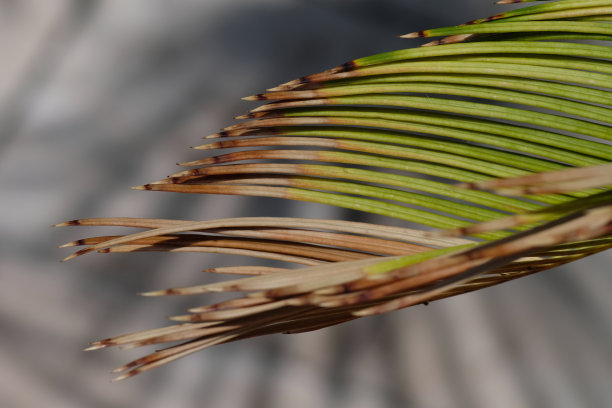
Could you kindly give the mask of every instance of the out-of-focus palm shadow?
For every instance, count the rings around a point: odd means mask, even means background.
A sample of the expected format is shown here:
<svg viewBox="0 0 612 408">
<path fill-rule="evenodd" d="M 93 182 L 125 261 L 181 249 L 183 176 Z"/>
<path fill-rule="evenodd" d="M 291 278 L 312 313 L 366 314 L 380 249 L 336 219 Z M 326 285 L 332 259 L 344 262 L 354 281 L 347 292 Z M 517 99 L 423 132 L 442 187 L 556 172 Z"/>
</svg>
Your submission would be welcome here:
<svg viewBox="0 0 612 408">
<path fill-rule="evenodd" d="M 34 67 L 0 114 L 0 180 L 2 208 L 9 216 L 0 221 L 12 239 L 0 248 L 2 276 L 7 304 L 0 315 L 1 345 L 2 377 L 11 378 L 13 372 L 26 373 L 23 380 L 15 379 L 0 386 L 10 406 L 132 406 L 377 406 L 486 407 L 524 406 L 557 407 L 563 399 L 592 407 L 611 396 L 605 381 L 612 379 L 612 362 L 606 347 L 612 343 L 612 311 L 604 289 L 612 285 L 605 273 L 610 257 L 602 254 L 593 261 L 593 270 L 577 273 L 569 267 L 501 287 L 397 313 L 365 319 L 312 334 L 270 337 L 221 346 L 118 385 L 108 386 L 105 369 L 143 353 L 114 350 L 80 355 L 77 348 L 90 340 L 168 323 L 163 318 L 207 300 L 199 298 L 142 299 L 134 295 L 140 291 L 193 284 L 220 278 L 199 273 L 202 268 L 246 262 L 242 259 L 212 255 L 149 254 L 91 255 L 60 266 L 56 261 L 64 254 L 52 245 L 88 235 L 84 230 L 48 230 L 46 226 L 72 217 L 133 216 L 191 219 L 273 215 L 373 220 L 361 213 L 317 205 L 265 199 L 131 192 L 128 187 L 159 179 L 176 170 L 173 163 L 190 160 L 202 154 L 186 149 L 201 142 L 199 138 L 233 122 L 231 118 L 253 107 L 239 98 L 303 75 L 329 68 L 352 58 L 414 45 L 393 37 L 416 29 L 454 24 L 494 13 L 494 8 L 481 2 L 365 0 L 353 1 L 240 1 L 184 1 L 152 4 L 146 1 L 65 1 L 65 13 L 58 23 L 66 25 L 56 39 L 48 39 Z M 559 342 L 548 355 L 542 345 L 573 332 L 565 318 L 583 333 L 570 338 L 582 343 Z M 23 6 L 20 17 L 26 25 L 31 9 Z M 547 314 L 557 311 L 566 317 L 546 321 Z M 582 358 L 562 358 L 580 349 Z"/>
</svg>

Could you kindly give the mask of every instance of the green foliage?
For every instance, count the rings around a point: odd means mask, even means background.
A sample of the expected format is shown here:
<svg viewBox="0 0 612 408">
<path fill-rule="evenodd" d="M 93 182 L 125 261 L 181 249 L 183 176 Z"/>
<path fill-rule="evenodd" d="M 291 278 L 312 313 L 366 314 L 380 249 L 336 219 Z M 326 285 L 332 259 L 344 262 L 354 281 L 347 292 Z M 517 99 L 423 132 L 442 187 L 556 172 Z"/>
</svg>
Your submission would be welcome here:
<svg viewBox="0 0 612 408">
<path fill-rule="evenodd" d="M 116 225 L 146 228 L 143 232 L 124 236 L 88 238 L 67 245 L 88 245 L 70 258 L 88 252 L 176 251 L 244 254 L 303 265 L 297 269 L 239 266 L 212 271 L 253 276 L 207 285 L 158 291 L 146 295 L 193 294 L 214 291 L 249 292 L 242 297 L 194 309 L 191 314 L 174 318 L 187 324 L 127 335 L 94 343 L 92 348 L 187 341 L 126 365 L 122 379 L 212 345 L 270 333 L 306 331 L 486 287 L 570 262 L 612 246 L 612 195 L 606 186 L 612 185 L 612 109 L 612 49 L 604 42 L 612 39 L 612 1 L 559 0 L 510 11 L 459 26 L 420 31 L 403 36 L 409 38 L 448 36 L 423 46 L 356 59 L 323 72 L 297 79 L 245 99 L 270 102 L 239 118 L 246 120 L 207 137 L 207 143 L 196 148 L 213 154 L 185 165 L 194 167 L 138 189 L 173 192 L 262 196 L 323 203 L 378 214 L 442 230 L 431 232 L 344 221 L 273 218 L 241 218 L 201 222 L 115 218 L 79 220 L 61 225 Z"/>
</svg>

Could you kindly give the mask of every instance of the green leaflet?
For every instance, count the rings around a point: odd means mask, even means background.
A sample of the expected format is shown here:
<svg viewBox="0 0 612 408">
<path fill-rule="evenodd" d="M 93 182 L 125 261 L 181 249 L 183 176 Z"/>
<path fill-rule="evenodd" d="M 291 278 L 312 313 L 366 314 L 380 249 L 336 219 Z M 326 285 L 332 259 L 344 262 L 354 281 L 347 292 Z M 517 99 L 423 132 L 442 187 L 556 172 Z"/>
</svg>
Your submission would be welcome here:
<svg viewBox="0 0 612 408">
<path fill-rule="evenodd" d="M 440 36 L 464 34 L 491 34 L 502 33 L 525 32 L 562 32 L 592 34 L 608 35 L 612 35 L 612 29 L 608 23 L 590 22 L 558 21 L 539 21 L 537 25 L 530 22 L 497 22 L 486 24 L 474 24 L 468 25 L 433 29 L 421 31 L 404 36 L 408 38 Z"/>
<path fill-rule="evenodd" d="M 522 139 L 555 147 L 598 157 L 607 160 L 612 159 L 612 146 L 591 141 L 558 134 L 522 128 L 497 122 L 487 122 L 463 117 L 426 115 L 419 112 L 394 109 L 370 108 L 355 109 L 326 107 L 326 109 L 293 110 L 283 111 L 284 115 L 288 117 L 304 116 L 309 117 L 318 116 L 348 118 L 354 118 L 350 122 L 356 125 L 378 127 L 401 128 L 400 124 L 385 122 L 387 120 L 402 122 L 418 122 L 432 123 L 444 126 L 477 131 Z M 412 106 L 426 108 L 432 106 L 430 98 L 422 98 L 409 100 L 384 96 L 367 96 L 334 98 L 335 102 L 345 104 L 357 104 L 361 105 L 365 103 L 393 105 L 391 104 L 402 102 L 407 106 L 409 102 L 416 101 Z M 443 107 L 465 112 L 478 104 L 463 103 L 454 101 Z M 493 115 L 504 109 L 491 109 L 488 113 Z M 373 118 L 366 124 L 365 120 Z"/>
<path fill-rule="evenodd" d="M 470 23 L 475 24 L 491 21 L 491 19 L 499 19 L 520 16 L 534 15 L 555 11 L 590 8 L 601 6 L 611 6 L 612 2 L 608 0 L 566 0 L 562 1 L 556 1 L 545 4 L 522 8 L 517 9 L 501 13 L 493 17 L 489 18 L 474 20 Z M 546 1 L 544 0 L 525 0 L 521 1 L 511 0 L 501 0 L 498 4 L 530 2 L 531 1 Z"/>
<path fill-rule="evenodd" d="M 408 84 L 375 84 L 347 86 L 328 88 L 320 92 L 322 97 L 330 98 L 332 102 L 334 97 L 352 95 L 390 93 L 412 93 L 435 94 L 471 97 L 531 106 L 565 113 L 595 121 L 612 122 L 612 113 L 610 109 L 589 104 L 571 101 L 565 99 L 514 91 L 472 85 L 452 84 L 447 85 L 443 84 L 419 82 L 413 82 Z M 560 87 L 559 90 L 568 91 L 559 96 L 571 97 L 572 95 L 566 87 Z M 544 92 L 547 87 L 543 86 L 538 88 L 537 85 L 529 90 Z"/>
<path fill-rule="evenodd" d="M 608 59 L 612 58 L 612 50 L 607 46 L 558 42 L 551 43 L 543 42 L 515 41 L 499 41 L 497 42 L 480 42 L 460 44 L 451 44 L 433 47 L 412 48 L 408 49 L 388 52 L 353 60 L 354 65 L 358 68 L 375 65 L 400 61 L 446 56 L 489 54 L 514 54 L 518 51 L 522 54 L 531 54 L 539 56 L 566 56 L 586 58 L 595 58 Z M 590 61 L 604 69 L 608 70 L 611 64 L 606 61 Z"/>
<path fill-rule="evenodd" d="M 607 91 L 573 85 L 521 78 L 498 77 L 490 75 L 414 74 L 406 75 L 399 74 L 395 75 L 385 75 L 366 77 L 352 78 L 348 80 L 342 80 L 325 83 L 320 91 L 330 96 L 335 92 L 357 85 L 380 84 L 410 84 L 415 82 L 420 84 L 435 83 L 468 85 L 485 87 L 494 93 L 496 88 L 509 89 L 554 96 L 562 98 L 577 100 L 594 104 L 612 105 L 612 95 Z M 487 61 L 499 60 L 502 58 L 486 57 Z"/>
</svg>

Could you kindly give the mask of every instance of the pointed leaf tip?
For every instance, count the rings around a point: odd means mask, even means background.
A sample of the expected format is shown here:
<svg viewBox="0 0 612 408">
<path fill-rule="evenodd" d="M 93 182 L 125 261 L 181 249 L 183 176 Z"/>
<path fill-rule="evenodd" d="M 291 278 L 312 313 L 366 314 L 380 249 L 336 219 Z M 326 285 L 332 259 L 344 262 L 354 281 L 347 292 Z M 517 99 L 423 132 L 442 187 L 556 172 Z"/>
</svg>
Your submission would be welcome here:
<svg viewBox="0 0 612 408">
<path fill-rule="evenodd" d="M 172 289 L 164 289 L 162 290 L 152 291 L 146 292 L 142 292 L 138 293 L 139 296 L 150 297 L 155 297 L 162 296 L 178 294 Z"/>
<path fill-rule="evenodd" d="M 124 380 L 131 377 L 135 375 L 137 373 L 132 372 L 128 372 L 126 373 L 125 373 L 112 379 L 111 378 L 111 383 L 112 383 Z M 113 373 L 115 373 L 115 370 L 113 370 Z"/>
<path fill-rule="evenodd" d="M 78 241 L 72 241 L 67 243 L 59 245 L 58 244 L 58 248 L 65 248 L 72 247 L 80 245 L 83 245 Z"/>
<path fill-rule="evenodd" d="M 188 314 L 190 315 L 169 316 L 168 319 L 172 321 L 183 322 L 189 322 L 193 321 L 195 315 Z"/>
<path fill-rule="evenodd" d="M 227 137 L 227 133 L 226 131 L 222 131 L 220 132 L 219 132 L 202 137 L 202 139 L 215 139 L 220 138 Z"/>
<path fill-rule="evenodd" d="M 91 248 L 85 248 L 77 251 L 72 254 L 61 260 L 61 262 L 66 262 L 80 256 L 90 252 L 94 250 L 94 249 L 90 247 Z"/>
<path fill-rule="evenodd" d="M 256 101 L 265 100 L 267 99 L 264 94 L 260 94 L 262 93 L 248 96 L 242 98 L 242 100 L 249 101 Z"/>
<path fill-rule="evenodd" d="M 284 91 L 289 90 L 293 87 L 285 85 L 284 85 L 280 85 L 278 86 L 266 89 L 266 91 L 271 92 Z"/>
<path fill-rule="evenodd" d="M 371 309 L 363 309 L 353 312 L 352 311 L 352 315 L 356 317 L 366 317 L 375 314 Z"/>
<path fill-rule="evenodd" d="M 73 254 L 72 254 L 68 256 L 61 260 L 59 261 L 62 262 L 66 262 L 71 260 L 77 257 L 78 255 L 79 254 L 75 253 Z"/>
<path fill-rule="evenodd" d="M 412 32 L 407 34 L 401 35 L 400 34 L 399 38 L 407 39 L 422 38 L 426 36 L 423 31 L 415 31 L 417 32 Z"/>
<path fill-rule="evenodd" d="M 89 346 L 83 349 L 82 351 L 91 351 L 107 348 L 108 346 L 107 344 L 103 344 L 96 342 L 94 342 Z"/>
<path fill-rule="evenodd" d="M 71 221 L 67 221 L 49 226 L 53 228 L 61 227 L 72 226 L 76 226 L 80 225 L 80 221 L 78 220 L 69 220 Z"/>
</svg>

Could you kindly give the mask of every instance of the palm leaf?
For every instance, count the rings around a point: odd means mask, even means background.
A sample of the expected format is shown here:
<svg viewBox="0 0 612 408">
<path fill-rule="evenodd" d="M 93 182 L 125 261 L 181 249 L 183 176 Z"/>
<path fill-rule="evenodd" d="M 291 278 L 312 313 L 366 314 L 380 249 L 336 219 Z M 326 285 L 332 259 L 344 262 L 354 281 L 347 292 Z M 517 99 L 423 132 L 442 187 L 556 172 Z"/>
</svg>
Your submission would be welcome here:
<svg viewBox="0 0 612 408">
<path fill-rule="evenodd" d="M 177 325 L 110 338 L 93 343 L 90 349 L 181 342 L 120 367 L 123 379 L 213 345 L 273 333 L 307 331 L 487 287 L 561 265 L 612 247 L 612 172 L 612 109 L 612 50 L 605 43 L 591 44 L 581 40 L 611 40 L 612 1 L 561 0 L 518 9 L 454 27 L 420 31 L 403 36 L 408 38 L 447 36 L 426 45 L 357 59 L 328 70 L 288 82 L 246 99 L 269 102 L 238 118 L 247 120 L 206 137 L 207 143 L 195 148 L 211 154 L 199 160 L 183 163 L 188 169 L 136 189 L 173 192 L 274 197 L 334 205 L 420 224 L 423 230 L 346 221 L 286 218 L 242 218 L 202 221 L 120 218 L 74 220 L 58 225 L 118 226 L 144 229 L 134 234 L 80 239 L 64 246 L 86 246 L 66 259 L 90 252 L 172 251 L 237 254 L 286 262 L 298 267 L 239 266 L 207 269 L 211 272 L 244 275 L 224 282 L 149 292 L 146 296 L 239 292 L 238 297 L 192 309 L 189 314 L 173 317 Z"/>
</svg>

